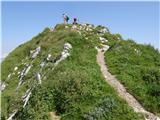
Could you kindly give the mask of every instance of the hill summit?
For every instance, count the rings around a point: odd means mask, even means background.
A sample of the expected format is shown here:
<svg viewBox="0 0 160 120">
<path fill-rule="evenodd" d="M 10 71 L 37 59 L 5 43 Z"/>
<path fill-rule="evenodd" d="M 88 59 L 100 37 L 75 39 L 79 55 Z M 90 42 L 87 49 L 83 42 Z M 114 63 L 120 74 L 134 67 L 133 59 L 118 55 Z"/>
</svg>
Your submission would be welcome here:
<svg viewBox="0 0 160 120">
<path fill-rule="evenodd" d="M 123 40 L 120 34 L 112 34 L 108 28 L 100 25 L 96 26 L 89 24 L 80 24 L 76 25 L 66 24 L 59 24 L 52 28 L 47 28 L 36 36 L 31 40 L 19 46 L 12 52 L 8 55 L 2 63 L 2 79 L 0 88 L 2 92 L 2 99 L 1 119 L 4 120 L 54 120 L 117 120 L 144 120 L 142 119 L 151 120 L 159 120 L 160 110 L 160 106 L 159 102 L 160 98 L 160 53 L 150 45 L 141 45 L 136 43 L 132 40 Z"/>
</svg>

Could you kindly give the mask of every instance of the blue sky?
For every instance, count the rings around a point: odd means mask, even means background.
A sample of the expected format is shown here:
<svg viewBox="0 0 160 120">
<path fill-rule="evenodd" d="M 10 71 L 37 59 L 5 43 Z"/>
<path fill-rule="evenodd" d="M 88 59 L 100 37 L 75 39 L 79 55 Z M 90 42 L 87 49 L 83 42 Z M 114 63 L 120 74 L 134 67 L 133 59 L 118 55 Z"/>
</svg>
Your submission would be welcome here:
<svg viewBox="0 0 160 120">
<path fill-rule="evenodd" d="M 159 47 L 159 6 L 159 2 L 117 2 L 113 2 L 2 2 L 2 15 L 1 13 L 2 19 L 2 55 L 10 52 L 14 49 L 19 45 L 29 40 L 34 36 L 35 36 L 40 32 L 46 27 L 52 27 L 59 23 L 63 23 L 62 17 L 62 13 L 67 12 L 70 18 L 77 17 L 82 24 L 86 22 L 91 23 L 97 25 L 103 25 L 108 27 L 112 33 L 120 33 L 124 39 L 130 38 L 134 40 L 139 43 L 150 44 L 157 48 Z"/>
</svg>

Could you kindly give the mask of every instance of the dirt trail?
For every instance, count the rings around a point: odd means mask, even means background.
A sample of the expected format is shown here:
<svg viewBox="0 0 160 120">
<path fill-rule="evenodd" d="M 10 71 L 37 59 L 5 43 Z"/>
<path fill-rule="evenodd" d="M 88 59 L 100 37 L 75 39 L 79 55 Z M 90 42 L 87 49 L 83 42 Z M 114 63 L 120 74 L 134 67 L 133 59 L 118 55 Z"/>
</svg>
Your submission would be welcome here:
<svg viewBox="0 0 160 120">
<path fill-rule="evenodd" d="M 112 75 L 111 74 L 108 70 L 108 69 L 105 63 L 104 56 L 104 52 L 103 52 L 100 50 L 98 50 L 97 58 L 97 62 L 99 65 L 101 69 L 101 71 L 103 75 L 105 78 L 106 82 L 110 85 L 117 91 L 119 96 L 125 100 L 128 104 L 130 106 L 134 109 L 134 111 L 138 113 L 142 113 L 144 115 L 145 119 L 146 120 L 160 120 L 160 118 L 156 116 L 152 113 L 149 112 L 145 110 L 142 106 L 131 94 L 127 92 L 124 86 Z"/>
</svg>

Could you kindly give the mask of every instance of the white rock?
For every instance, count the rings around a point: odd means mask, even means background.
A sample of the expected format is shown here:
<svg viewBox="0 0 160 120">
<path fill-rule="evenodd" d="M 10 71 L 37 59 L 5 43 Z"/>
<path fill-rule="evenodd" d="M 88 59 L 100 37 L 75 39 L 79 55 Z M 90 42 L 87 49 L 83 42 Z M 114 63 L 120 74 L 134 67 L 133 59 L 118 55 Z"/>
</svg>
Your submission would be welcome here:
<svg viewBox="0 0 160 120">
<path fill-rule="evenodd" d="M 75 25 L 73 25 L 72 28 L 73 30 L 77 30 L 77 26 Z"/>
<path fill-rule="evenodd" d="M 14 71 L 18 70 L 18 67 L 16 67 L 15 66 Z"/>
<path fill-rule="evenodd" d="M 72 48 L 72 45 L 69 43 L 65 43 L 64 45 L 64 49 L 68 49 L 67 50 Z"/>
<path fill-rule="evenodd" d="M 7 78 L 8 80 L 11 76 L 11 73 L 10 73 Z"/>
<path fill-rule="evenodd" d="M 25 67 L 21 72 L 20 75 L 21 77 L 25 75 L 24 74 L 26 69 Z"/>
<path fill-rule="evenodd" d="M 51 57 L 51 54 L 48 54 L 47 59 L 47 61 L 49 61 Z"/>
<path fill-rule="evenodd" d="M 100 37 L 99 38 L 102 43 L 108 42 L 108 40 L 104 39 L 106 38 Z"/>
<path fill-rule="evenodd" d="M 108 50 L 109 48 L 109 46 L 107 45 L 101 45 L 104 47 L 102 49 L 104 52 Z"/>
<path fill-rule="evenodd" d="M 60 61 L 65 60 L 69 55 L 70 57 L 69 49 L 73 48 L 72 47 L 72 45 L 68 43 L 65 43 L 64 45 L 64 49 L 61 53 L 61 55 L 60 59 L 55 62 L 55 66 L 59 64 L 59 62 L 62 62 Z"/>
<path fill-rule="evenodd" d="M 16 114 L 18 111 L 19 110 L 15 110 L 10 116 L 7 120 L 13 120 L 13 118 Z"/>
<path fill-rule="evenodd" d="M 66 54 L 66 52 L 62 51 L 61 56 L 62 54 L 62 56 Z"/>
<path fill-rule="evenodd" d="M 66 53 L 62 55 L 62 59 L 64 60 L 65 59 L 69 56 L 71 55 L 68 53 Z"/>
<path fill-rule="evenodd" d="M 40 65 L 42 69 L 44 67 L 46 63 L 44 62 L 43 61 Z"/>
<path fill-rule="evenodd" d="M 108 31 L 106 30 L 108 29 L 105 28 L 101 29 L 101 31 L 102 33 L 106 33 Z"/>
<path fill-rule="evenodd" d="M 66 26 L 65 26 L 66 29 L 70 27 Z"/>
<path fill-rule="evenodd" d="M 0 80 L 0 91 L 3 91 L 4 90 L 6 86 L 5 82 L 1 82 Z"/>
<path fill-rule="evenodd" d="M 41 49 L 40 45 L 39 47 L 37 47 L 34 51 L 30 51 L 30 52 L 32 55 L 32 59 L 36 58 L 39 53 L 40 53 Z"/>
<path fill-rule="evenodd" d="M 22 99 L 26 98 L 31 89 L 28 89 L 22 97 Z"/>
<path fill-rule="evenodd" d="M 118 40 L 120 40 L 120 37 L 117 37 Z"/>
<path fill-rule="evenodd" d="M 34 53 L 35 50 L 30 50 L 30 54 Z"/>
<path fill-rule="evenodd" d="M 36 78 L 39 84 L 41 84 L 41 77 L 40 73 L 37 73 L 36 76 Z"/>
<path fill-rule="evenodd" d="M 27 91 L 23 97 L 23 103 L 24 101 L 23 107 L 24 109 L 27 104 L 31 95 L 31 90 L 30 89 L 28 90 Z"/>
<path fill-rule="evenodd" d="M 28 75 L 27 74 L 30 70 L 32 66 L 31 64 L 30 66 L 28 66 L 24 73 L 24 75 Z"/>
<path fill-rule="evenodd" d="M 79 30 L 82 30 L 84 28 L 81 26 L 79 26 Z"/>
</svg>

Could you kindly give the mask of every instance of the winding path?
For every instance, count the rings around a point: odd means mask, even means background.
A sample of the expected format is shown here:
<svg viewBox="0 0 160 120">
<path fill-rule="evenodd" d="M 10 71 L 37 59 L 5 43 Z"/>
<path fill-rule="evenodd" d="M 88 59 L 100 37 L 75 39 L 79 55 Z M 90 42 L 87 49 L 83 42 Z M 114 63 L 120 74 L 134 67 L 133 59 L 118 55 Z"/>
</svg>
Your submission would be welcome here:
<svg viewBox="0 0 160 120">
<path fill-rule="evenodd" d="M 160 120 L 160 118 L 159 117 L 154 115 L 154 114 L 149 112 L 145 110 L 142 106 L 131 94 L 127 92 L 125 88 L 115 77 L 116 76 L 111 75 L 111 74 L 108 70 L 107 66 L 106 66 L 104 58 L 104 53 L 106 52 L 103 52 L 103 51 L 99 49 L 98 51 L 97 58 L 97 62 L 99 65 L 101 69 L 101 71 L 103 75 L 104 76 L 107 83 L 111 86 L 117 91 L 119 96 L 127 102 L 129 106 L 133 108 L 134 111 L 138 113 L 142 113 L 144 115 L 145 119 L 146 120 Z M 108 47 L 109 49 L 109 46 Z"/>
</svg>

